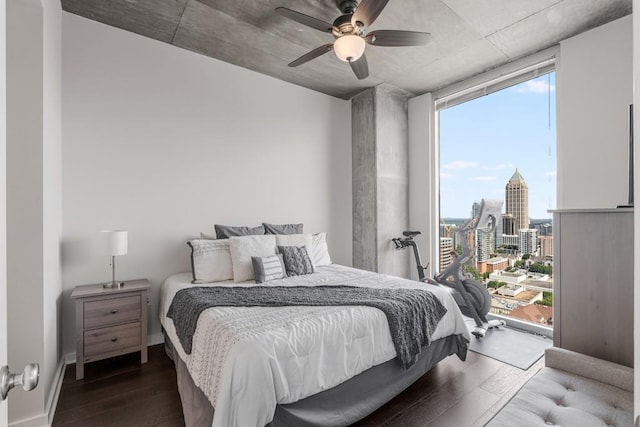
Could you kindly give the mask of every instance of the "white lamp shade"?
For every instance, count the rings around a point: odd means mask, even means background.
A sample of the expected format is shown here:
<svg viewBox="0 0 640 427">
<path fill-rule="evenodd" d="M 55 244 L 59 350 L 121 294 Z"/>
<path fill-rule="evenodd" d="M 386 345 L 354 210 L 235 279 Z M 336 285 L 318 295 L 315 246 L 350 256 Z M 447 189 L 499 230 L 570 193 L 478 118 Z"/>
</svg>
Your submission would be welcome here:
<svg viewBox="0 0 640 427">
<path fill-rule="evenodd" d="M 126 255 L 128 251 L 128 232 L 124 230 L 106 230 L 102 233 L 106 233 L 108 238 L 108 248 L 110 255 L 115 256 Z"/>
<path fill-rule="evenodd" d="M 366 46 L 366 42 L 362 37 L 355 35 L 346 35 L 338 38 L 334 43 L 334 50 L 338 58 L 346 62 L 352 62 L 358 60 L 364 52 Z"/>
</svg>

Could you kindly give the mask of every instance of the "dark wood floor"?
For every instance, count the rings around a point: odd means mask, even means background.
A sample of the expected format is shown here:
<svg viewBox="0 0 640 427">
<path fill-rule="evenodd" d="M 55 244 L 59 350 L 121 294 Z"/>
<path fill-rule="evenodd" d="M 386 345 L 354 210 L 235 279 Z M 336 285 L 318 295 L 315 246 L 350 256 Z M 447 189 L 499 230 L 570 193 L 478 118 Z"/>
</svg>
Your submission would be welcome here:
<svg viewBox="0 0 640 427">
<path fill-rule="evenodd" d="M 139 365 L 139 354 L 133 354 L 85 365 L 85 380 L 75 381 L 75 365 L 67 366 L 64 380 L 53 423 L 53 427 L 72 426 L 92 427 L 97 426 L 184 426 L 173 364 L 165 354 L 163 345 L 149 347 L 149 362 L 144 365 Z M 376 412 L 356 425 L 360 427 L 384 426 L 391 427 L 448 427 L 483 426 L 543 364 L 542 359 L 526 372 L 470 351 L 466 362 L 462 362 L 455 356 L 445 359 L 400 395 Z"/>
</svg>

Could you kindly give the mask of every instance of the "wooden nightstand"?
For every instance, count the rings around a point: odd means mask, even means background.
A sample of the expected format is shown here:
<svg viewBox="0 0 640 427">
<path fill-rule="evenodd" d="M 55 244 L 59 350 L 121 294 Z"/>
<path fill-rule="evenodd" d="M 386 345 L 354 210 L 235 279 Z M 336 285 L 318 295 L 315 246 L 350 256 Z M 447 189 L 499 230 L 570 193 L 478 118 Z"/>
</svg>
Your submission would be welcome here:
<svg viewBox="0 0 640 427">
<path fill-rule="evenodd" d="M 121 288 L 104 288 L 102 284 L 89 285 L 76 287 L 70 296 L 76 300 L 76 379 L 82 379 L 84 375 L 84 364 L 95 361 L 133 352 L 141 351 L 141 363 L 147 363 L 147 310 L 148 292 L 150 285 L 147 279 L 125 281 Z"/>
</svg>

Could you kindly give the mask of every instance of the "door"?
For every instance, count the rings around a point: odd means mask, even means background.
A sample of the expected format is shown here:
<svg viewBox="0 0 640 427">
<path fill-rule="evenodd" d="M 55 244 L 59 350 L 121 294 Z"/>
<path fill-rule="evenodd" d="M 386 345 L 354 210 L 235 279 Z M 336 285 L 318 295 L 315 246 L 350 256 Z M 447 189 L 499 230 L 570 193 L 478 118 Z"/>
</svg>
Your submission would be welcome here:
<svg viewBox="0 0 640 427">
<path fill-rule="evenodd" d="M 6 0 L 0 0 L 0 367 L 7 365 L 7 311 L 6 260 L 6 24 Z M 8 423 L 8 413 L 6 400 L 0 400 L 0 427 L 6 427 Z"/>
</svg>

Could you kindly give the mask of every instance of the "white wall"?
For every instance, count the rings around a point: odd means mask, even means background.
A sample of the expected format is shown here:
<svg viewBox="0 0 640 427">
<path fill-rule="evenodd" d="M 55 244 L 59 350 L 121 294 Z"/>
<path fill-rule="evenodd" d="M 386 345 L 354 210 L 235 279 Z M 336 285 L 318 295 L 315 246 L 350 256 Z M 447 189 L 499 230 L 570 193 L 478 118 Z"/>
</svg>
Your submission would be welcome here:
<svg viewBox="0 0 640 427">
<path fill-rule="evenodd" d="M 149 332 L 155 340 L 161 332 L 157 318 L 158 290 L 164 279 L 174 273 L 189 270 L 189 252 L 186 241 L 202 232 L 212 233 L 214 224 L 256 225 L 263 221 L 275 223 L 304 222 L 306 232 L 327 231 L 331 255 L 336 262 L 351 265 L 351 127 L 349 103 L 156 41 L 63 12 L 63 220 L 64 352 L 74 352 L 74 311 L 69 296 L 73 286 L 110 280 L 110 268 L 98 231 L 113 228 L 129 229 L 129 254 L 116 258 L 117 279 L 149 278 L 152 283 Z"/>
<path fill-rule="evenodd" d="M 610 208 L 626 203 L 628 199 L 628 108 L 632 101 L 632 17 L 628 16 L 561 42 L 560 60 L 557 69 L 557 123 L 558 155 L 557 162 L 558 180 L 557 207 L 561 209 L 576 208 Z"/>
<path fill-rule="evenodd" d="M 61 275 L 59 249 L 59 241 L 61 230 L 61 176 L 60 171 L 61 125 L 61 10 L 59 2 L 41 2 L 37 0 L 9 0 L 7 4 L 7 214 L 8 334 L 9 362 L 13 371 L 20 371 L 25 364 L 37 361 L 40 365 L 40 383 L 34 391 L 26 393 L 20 390 L 13 393 L 9 401 L 9 421 L 11 425 L 34 426 L 48 423 L 53 399 L 61 376 L 60 316 Z"/>
</svg>

